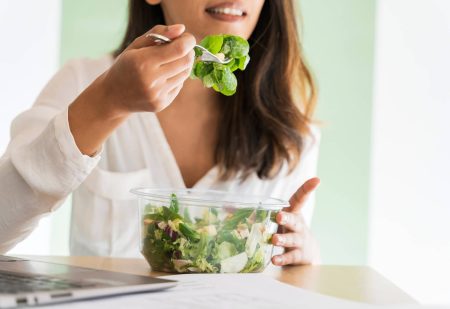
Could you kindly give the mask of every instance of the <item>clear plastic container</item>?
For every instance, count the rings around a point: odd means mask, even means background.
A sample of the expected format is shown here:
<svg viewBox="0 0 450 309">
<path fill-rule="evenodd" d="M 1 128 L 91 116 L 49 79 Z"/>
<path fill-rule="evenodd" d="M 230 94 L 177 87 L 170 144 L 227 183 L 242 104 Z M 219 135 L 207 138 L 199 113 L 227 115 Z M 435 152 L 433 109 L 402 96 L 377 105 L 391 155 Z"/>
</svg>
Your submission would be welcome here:
<svg viewBox="0 0 450 309">
<path fill-rule="evenodd" d="M 286 201 L 267 197 L 234 195 L 227 192 L 191 190 L 137 188 L 130 191 L 138 197 L 139 211 L 139 222 L 141 233 L 141 251 L 153 270 L 158 271 L 181 273 L 233 273 L 262 272 L 271 260 L 273 248 L 271 241 L 272 235 L 276 232 L 278 227 L 275 221 L 275 215 L 281 208 L 289 206 Z"/>
</svg>

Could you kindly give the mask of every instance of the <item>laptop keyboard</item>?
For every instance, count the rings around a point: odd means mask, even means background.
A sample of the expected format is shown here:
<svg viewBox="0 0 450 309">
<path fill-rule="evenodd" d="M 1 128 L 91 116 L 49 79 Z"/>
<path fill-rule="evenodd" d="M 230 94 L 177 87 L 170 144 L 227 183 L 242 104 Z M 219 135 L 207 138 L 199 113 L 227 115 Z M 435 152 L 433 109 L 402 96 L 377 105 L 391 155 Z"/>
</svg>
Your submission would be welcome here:
<svg viewBox="0 0 450 309">
<path fill-rule="evenodd" d="M 0 294 L 4 293 L 8 294 L 12 294 L 32 292 L 47 291 L 62 290 L 82 288 L 88 285 L 79 282 L 75 282 L 64 279 L 53 277 L 35 275 L 37 276 L 26 276 L 14 273 L 10 273 L 0 272 Z"/>
</svg>

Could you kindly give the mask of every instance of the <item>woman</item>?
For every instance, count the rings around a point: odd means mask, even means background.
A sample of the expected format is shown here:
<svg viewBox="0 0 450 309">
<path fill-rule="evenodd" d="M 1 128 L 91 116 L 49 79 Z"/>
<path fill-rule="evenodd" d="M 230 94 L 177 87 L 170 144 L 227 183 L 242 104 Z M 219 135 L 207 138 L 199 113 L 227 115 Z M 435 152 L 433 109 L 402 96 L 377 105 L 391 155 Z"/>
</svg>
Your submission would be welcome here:
<svg viewBox="0 0 450 309">
<path fill-rule="evenodd" d="M 54 210 L 73 192 L 73 201 L 70 243 L 71 253 L 77 255 L 137 256 L 139 235 L 136 226 L 136 210 L 128 190 L 138 186 L 161 187 L 182 187 L 225 190 L 239 194 L 261 194 L 289 199 L 291 206 L 278 214 L 276 219 L 283 228 L 273 238 L 273 243 L 286 249 L 284 253 L 274 256 L 273 263 L 277 265 L 310 263 L 316 261 L 318 251 L 303 216 L 310 222 L 313 202 L 308 197 L 318 184 L 318 178 L 307 179 L 314 176 L 318 145 L 311 123 L 314 95 L 314 88 L 300 51 L 292 1 L 272 1 L 256 0 L 223 2 L 216 0 L 131 0 L 128 28 L 122 45 L 114 55 L 95 60 L 80 60 L 70 62 L 58 72 L 44 89 L 31 109 L 18 116 L 12 124 L 12 140 L 0 164 L 0 252 L 5 252 L 30 233 L 41 216 Z M 206 35 L 219 33 L 239 35 L 249 39 L 251 61 L 245 72 L 238 73 L 238 89 L 234 96 L 226 97 L 204 87 L 199 80 L 188 79 L 194 58 L 193 45 Z M 146 33 L 158 33 L 171 38 L 174 42 L 161 46 L 154 46 Z"/>
</svg>

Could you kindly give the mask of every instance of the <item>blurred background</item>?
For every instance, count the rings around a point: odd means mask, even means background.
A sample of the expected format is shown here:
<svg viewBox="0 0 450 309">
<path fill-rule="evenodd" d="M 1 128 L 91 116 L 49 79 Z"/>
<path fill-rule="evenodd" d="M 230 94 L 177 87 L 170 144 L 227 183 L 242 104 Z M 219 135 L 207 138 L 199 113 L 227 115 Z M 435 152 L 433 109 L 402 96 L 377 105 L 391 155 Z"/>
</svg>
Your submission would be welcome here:
<svg viewBox="0 0 450 309">
<path fill-rule="evenodd" d="M 450 122 L 447 118 L 450 112 L 450 0 L 298 0 L 302 23 L 303 45 L 319 86 L 319 100 L 317 118 L 323 123 L 321 150 L 318 171 L 322 184 L 317 194 L 317 202 L 312 228 L 321 245 L 323 264 L 370 265 L 422 303 L 431 304 L 450 304 L 450 199 L 447 195 L 450 185 Z M 9 126 L 15 115 L 28 108 L 47 81 L 63 63 L 72 58 L 100 56 L 114 49 L 122 38 L 126 21 L 127 0 L 22 0 L 0 0 L 0 36 L 2 40 L 0 54 L 0 154 L 5 150 L 9 139 Z M 34 233 L 10 252 L 16 254 L 68 254 L 68 236 L 70 217 L 70 198 L 60 209 L 42 221 Z"/>
</svg>

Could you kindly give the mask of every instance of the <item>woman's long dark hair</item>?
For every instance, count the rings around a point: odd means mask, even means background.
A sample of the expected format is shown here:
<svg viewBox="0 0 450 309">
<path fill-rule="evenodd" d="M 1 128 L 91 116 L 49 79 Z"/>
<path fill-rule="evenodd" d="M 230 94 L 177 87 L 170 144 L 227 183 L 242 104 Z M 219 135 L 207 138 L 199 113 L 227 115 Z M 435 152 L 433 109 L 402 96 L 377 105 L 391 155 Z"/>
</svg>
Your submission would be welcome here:
<svg viewBox="0 0 450 309">
<path fill-rule="evenodd" d="M 305 63 L 297 28 L 294 4 L 292 0 L 266 0 L 261 12 L 259 20 L 254 31 L 249 39 L 251 60 L 245 71 L 237 71 L 238 85 L 236 94 L 230 97 L 221 96 L 223 100 L 218 140 L 215 150 L 215 160 L 221 171 L 221 179 L 226 180 L 240 172 L 244 179 L 254 171 L 261 179 L 274 177 L 286 160 L 292 169 L 298 162 L 304 146 L 304 140 L 309 131 L 309 126 L 314 108 L 316 93 L 312 77 Z M 165 24 L 161 5 L 148 5 L 145 0 L 130 0 L 128 25 L 123 42 L 114 55 L 119 54 L 136 38 L 158 24 Z"/>
</svg>

